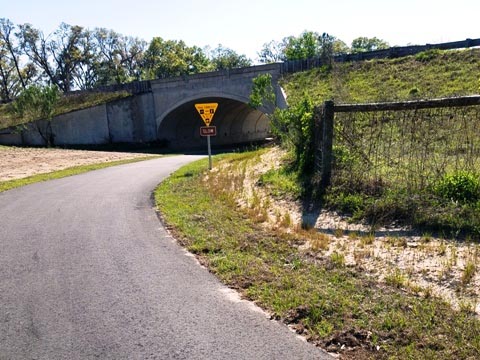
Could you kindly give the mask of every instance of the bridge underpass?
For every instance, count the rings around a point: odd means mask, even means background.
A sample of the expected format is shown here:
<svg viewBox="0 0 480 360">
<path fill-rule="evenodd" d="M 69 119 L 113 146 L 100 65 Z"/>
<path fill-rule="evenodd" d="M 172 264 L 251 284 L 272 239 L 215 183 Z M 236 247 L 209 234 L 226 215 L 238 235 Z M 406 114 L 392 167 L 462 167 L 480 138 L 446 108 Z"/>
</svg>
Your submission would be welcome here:
<svg viewBox="0 0 480 360">
<path fill-rule="evenodd" d="M 212 122 L 210 125 L 217 127 L 217 136 L 211 138 L 212 146 L 224 146 L 263 141 L 270 135 L 269 119 L 267 115 L 260 111 L 252 108 L 247 104 L 238 100 L 222 97 L 205 97 L 185 102 L 166 115 L 160 123 L 157 136 L 160 142 L 165 144 L 172 149 L 194 149 L 206 147 L 206 138 L 200 136 L 200 127 L 205 125 L 196 110 L 194 104 L 199 103 L 217 103 L 219 104 Z"/>
<path fill-rule="evenodd" d="M 120 143 L 163 143 L 174 150 L 200 149 L 206 147 L 206 139 L 200 136 L 200 126 L 204 125 L 193 104 L 217 102 L 219 106 L 211 125 L 217 126 L 217 136 L 211 138 L 212 145 L 222 147 L 262 141 L 269 136 L 269 120 L 266 113 L 270 113 L 276 108 L 287 108 L 286 99 L 278 81 L 282 77 L 281 64 L 270 64 L 247 68 L 226 70 L 180 77 L 154 80 L 138 83 L 139 87 L 133 96 L 92 107 L 60 115 L 54 118 L 51 123 L 40 120 L 27 126 L 20 132 L 14 128 L 0 130 L 0 144 L 11 145 L 46 145 L 45 139 L 41 135 L 38 129 L 49 129 L 49 124 L 56 146 L 109 144 Z M 250 108 L 248 104 L 255 77 L 264 74 L 270 74 L 274 93 L 276 97 L 275 102 L 257 110 Z"/>
</svg>

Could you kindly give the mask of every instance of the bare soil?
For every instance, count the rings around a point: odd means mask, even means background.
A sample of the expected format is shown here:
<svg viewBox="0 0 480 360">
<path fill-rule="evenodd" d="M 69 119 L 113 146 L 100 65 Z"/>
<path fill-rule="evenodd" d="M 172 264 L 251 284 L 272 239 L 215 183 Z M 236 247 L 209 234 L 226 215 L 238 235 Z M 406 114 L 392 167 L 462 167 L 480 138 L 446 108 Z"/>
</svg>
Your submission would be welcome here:
<svg viewBox="0 0 480 360">
<path fill-rule="evenodd" d="M 307 256 L 318 259 L 342 256 L 346 266 L 350 266 L 370 275 L 374 278 L 422 296 L 437 296 L 448 302 L 455 309 L 463 308 L 480 314 L 480 244 L 456 239 L 443 239 L 420 233 L 408 228 L 402 228 L 394 226 L 374 229 L 364 224 L 351 223 L 350 219 L 332 211 L 310 209 L 306 211 L 300 202 L 272 197 L 264 187 L 258 186 L 258 181 L 261 175 L 271 169 L 279 166 L 282 155 L 281 150 L 274 149 L 264 154 L 253 166 L 247 166 L 243 182 L 243 192 L 236 192 L 241 195 L 236 199 L 240 207 L 249 207 L 252 202 L 252 197 L 256 197 L 261 210 L 268 213 L 263 222 L 264 226 L 289 232 L 301 230 L 303 224 L 308 224 L 319 233 L 325 234 L 322 247 L 309 241 L 298 250 Z M 287 213 L 289 221 L 285 221 Z"/>
<path fill-rule="evenodd" d="M 61 170 L 76 166 L 130 159 L 135 158 L 148 156 L 152 154 L 138 153 L 116 152 L 55 149 L 4 147 L 0 146 L 0 182 L 5 181 L 22 178 L 38 174 Z"/>
</svg>

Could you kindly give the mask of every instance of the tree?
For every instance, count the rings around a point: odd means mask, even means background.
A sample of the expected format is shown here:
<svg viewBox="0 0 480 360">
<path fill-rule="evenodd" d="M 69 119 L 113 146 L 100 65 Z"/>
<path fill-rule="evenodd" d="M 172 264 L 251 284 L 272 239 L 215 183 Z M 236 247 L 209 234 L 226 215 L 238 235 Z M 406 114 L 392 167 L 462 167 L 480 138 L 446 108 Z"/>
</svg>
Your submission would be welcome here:
<svg viewBox="0 0 480 360">
<path fill-rule="evenodd" d="M 160 37 L 154 37 L 150 43 L 148 48 L 145 53 L 145 66 L 144 70 L 148 79 L 159 78 L 163 78 L 173 76 L 179 76 L 197 73 L 209 69 L 210 63 L 203 50 L 196 46 L 192 47 L 187 46 L 183 41 L 165 40 Z"/>
<path fill-rule="evenodd" d="M 3 46 L 1 47 L 8 51 L 8 55 L 4 53 L 4 57 L 9 57 L 11 63 L 13 64 L 17 74 L 17 76 L 23 89 L 25 89 L 26 85 L 26 81 L 23 77 L 23 73 L 20 68 L 20 60 L 21 53 L 18 47 L 14 44 L 14 40 L 12 37 L 12 33 L 15 27 L 13 23 L 9 20 L 1 17 L 0 22 L 0 40 Z"/>
<path fill-rule="evenodd" d="M 41 31 L 32 27 L 30 24 L 19 25 L 20 32 L 17 34 L 19 38 L 21 47 L 25 55 L 29 58 L 32 63 L 42 71 L 41 76 L 49 79 L 52 83 L 56 83 L 54 75 L 54 70 L 52 69 L 48 59 L 47 40 Z"/>
<path fill-rule="evenodd" d="M 323 33 L 322 35 L 318 37 L 319 55 L 323 64 L 329 67 L 332 65 L 334 52 L 334 47 L 336 39 L 335 37 L 330 35 L 327 33 Z"/>
<path fill-rule="evenodd" d="M 124 36 L 119 43 L 119 49 L 120 63 L 122 68 L 123 68 L 126 79 L 127 82 L 141 80 L 142 75 L 145 52 L 147 44 L 144 40 L 128 36 Z"/>
<path fill-rule="evenodd" d="M 253 85 L 251 93 L 249 97 L 249 106 L 250 106 L 256 109 L 262 106 L 270 104 L 275 104 L 275 100 L 276 98 L 273 85 L 272 84 L 272 78 L 271 74 L 267 73 L 259 75 L 253 79 Z"/>
<path fill-rule="evenodd" d="M 319 56 L 319 44 L 318 40 L 320 36 L 318 33 L 310 31 L 305 31 L 298 37 L 291 36 L 286 39 L 285 56 L 287 60 L 299 60 L 313 58 Z"/>
<path fill-rule="evenodd" d="M 144 72 L 146 49 L 147 43 L 143 40 L 127 36 L 123 36 L 115 31 L 102 28 L 98 28 L 91 32 L 92 42 L 92 70 L 96 70 L 97 82 L 98 85 L 118 84 L 142 79 Z"/>
<path fill-rule="evenodd" d="M 120 37 L 120 34 L 104 28 L 97 28 L 92 32 L 93 42 L 93 53 L 94 51 L 93 59 L 95 66 L 97 81 L 97 85 L 107 85 L 121 82 L 124 77 L 121 70 L 120 61 L 118 57 Z"/>
<path fill-rule="evenodd" d="M 262 63 L 272 63 L 281 62 L 286 60 L 285 50 L 286 46 L 286 39 L 280 42 L 273 40 L 268 43 L 264 43 L 262 50 L 258 53 L 259 61 Z"/>
<path fill-rule="evenodd" d="M 327 33 L 318 34 L 317 32 L 305 31 L 297 37 L 291 36 L 284 39 L 284 59 L 289 60 L 303 60 L 311 58 L 320 58 L 325 65 L 330 66 L 334 55 L 348 49 L 344 42 Z"/>
<path fill-rule="evenodd" d="M 13 111 L 19 116 L 31 120 L 44 120 L 44 122 L 38 121 L 34 123 L 38 132 L 47 145 L 48 146 L 54 145 L 54 136 L 52 130 L 51 123 L 59 97 L 59 92 L 57 87 L 53 85 L 44 87 L 36 86 L 29 86 L 17 97 L 13 103 Z"/>
<path fill-rule="evenodd" d="M 389 48 L 389 44 L 385 41 L 375 37 L 371 38 L 365 37 L 358 37 L 352 41 L 351 48 L 351 52 L 354 53 L 373 51 L 378 50 L 385 49 Z"/>
<path fill-rule="evenodd" d="M 244 55 L 237 54 L 234 50 L 224 47 L 220 43 L 211 53 L 211 61 L 213 65 L 213 70 L 221 70 L 237 68 L 252 66 L 252 61 Z"/>
<path fill-rule="evenodd" d="M 14 32 L 15 26 L 9 19 L 0 19 L 0 99 L 7 101 L 11 100 L 32 81 L 36 74 L 35 68 L 33 64 L 29 63 L 22 65 L 21 60 L 22 52 Z"/>
<path fill-rule="evenodd" d="M 53 61 L 54 77 L 55 81 L 52 83 L 59 87 L 64 92 L 69 92 L 73 88 L 74 82 L 74 77 L 77 70 L 82 61 L 82 52 L 80 48 L 81 41 L 85 35 L 83 27 L 70 25 L 62 23 L 57 31 L 54 32 L 54 36 L 48 43 L 47 48 Z"/>
<path fill-rule="evenodd" d="M 30 24 L 24 24 L 19 26 L 19 32 L 17 35 L 20 41 L 20 45 L 24 53 L 35 66 L 41 70 L 40 75 L 41 76 L 40 80 L 46 80 L 52 84 L 58 84 L 56 76 L 56 70 L 50 61 L 50 48 L 47 39 L 41 31 L 32 27 Z"/>
<path fill-rule="evenodd" d="M 333 54 L 335 55 L 346 54 L 350 52 L 350 49 L 347 44 L 343 41 L 339 39 L 335 39 L 333 46 Z"/>
<path fill-rule="evenodd" d="M 13 97 L 17 91 L 19 82 L 17 77 L 15 75 L 15 68 L 8 56 L 8 52 L 4 43 L 0 38 L 0 99 L 3 101 L 10 101 Z"/>
<path fill-rule="evenodd" d="M 97 85 L 99 76 L 99 53 L 97 44 L 96 44 L 93 31 L 88 30 L 84 30 L 84 36 L 79 40 L 78 47 L 81 59 L 78 63 L 74 73 L 74 87 L 81 89 L 81 90 L 90 89 Z"/>
</svg>

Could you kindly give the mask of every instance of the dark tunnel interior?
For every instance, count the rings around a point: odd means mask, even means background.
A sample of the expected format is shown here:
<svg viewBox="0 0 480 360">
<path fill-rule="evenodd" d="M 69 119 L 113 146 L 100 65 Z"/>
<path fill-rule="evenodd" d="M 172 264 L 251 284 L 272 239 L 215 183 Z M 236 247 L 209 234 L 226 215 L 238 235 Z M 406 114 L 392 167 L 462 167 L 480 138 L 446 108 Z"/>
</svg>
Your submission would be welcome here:
<svg viewBox="0 0 480 360">
<path fill-rule="evenodd" d="M 226 146 L 264 141 L 270 134 L 269 119 L 267 115 L 258 110 L 251 108 L 248 104 L 232 99 L 216 97 L 209 97 L 207 98 L 200 98 L 193 101 L 186 102 L 169 113 L 161 122 L 158 131 L 158 139 L 171 149 L 179 150 L 190 149 L 198 149 L 206 146 L 206 139 L 200 135 L 200 127 L 205 125 L 194 105 L 197 103 L 218 103 L 218 107 L 216 111 L 210 126 L 216 126 L 217 130 L 217 135 L 211 138 L 212 147 L 219 146 Z"/>
</svg>

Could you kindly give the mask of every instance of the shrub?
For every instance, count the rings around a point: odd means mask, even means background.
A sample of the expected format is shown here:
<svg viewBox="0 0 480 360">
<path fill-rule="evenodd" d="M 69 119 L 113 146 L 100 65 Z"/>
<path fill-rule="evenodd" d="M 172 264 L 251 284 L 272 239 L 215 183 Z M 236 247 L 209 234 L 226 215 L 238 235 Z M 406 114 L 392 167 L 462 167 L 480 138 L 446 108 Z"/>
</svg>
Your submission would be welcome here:
<svg viewBox="0 0 480 360">
<path fill-rule="evenodd" d="M 13 110 L 18 116 L 33 120 L 47 120 L 46 125 L 42 126 L 38 121 L 35 126 L 39 134 L 48 146 L 54 145 L 54 136 L 50 122 L 54 115 L 60 96 L 58 88 L 55 85 L 42 87 L 33 85 L 22 91 L 22 92 L 13 103 Z"/>
<path fill-rule="evenodd" d="M 57 104 L 60 96 L 58 88 L 55 86 L 47 86 L 43 87 L 37 86 L 30 86 L 21 93 L 13 103 L 13 109 L 15 113 L 21 117 L 25 116 L 33 120 L 41 119 L 50 120 L 53 116 Z"/>
<path fill-rule="evenodd" d="M 271 122 L 272 131 L 281 141 L 283 145 L 292 149 L 295 157 L 294 161 L 296 169 L 298 169 L 301 174 L 312 173 L 314 162 L 314 121 L 313 117 L 314 105 L 310 98 L 304 97 L 300 102 L 284 110 L 276 109 Z"/>
<path fill-rule="evenodd" d="M 333 148 L 333 153 L 334 167 L 338 169 L 346 169 L 350 168 L 358 162 L 357 157 L 352 153 L 348 147 L 340 145 L 335 145 L 334 143 Z"/>
<path fill-rule="evenodd" d="M 338 203 L 338 206 L 342 212 L 353 214 L 364 208 L 364 200 L 362 196 L 358 194 L 347 194 L 349 195 L 340 194 L 337 199 Z"/>
<path fill-rule="evenodd" d="M 416 87 L 412 87 L 409 91 L 409 96 L 413 98 L 418 98 L 420 95 L 420 90 L 419 88 L 415 86 Z"/>
<path fill-rule="evenodd" d="M 480 177 L 476 174 L 465 171 L 461 171 L 445 175 L 434 187 L 434 191 L 436 195 L 447 200 L 457 201 L 463 203 L 475 203 L 480 200 Z"/>
<path fill-rule="evenodd" d="M 432 49 L 430 50 L 425 51 L 418 53 L 419 54 L 415 55 L 415 59 L 420 62 L 428 62 L 434 59 L 440 55 L 441 54 L 441 50 L 437 49 Z"/>
</svg>

